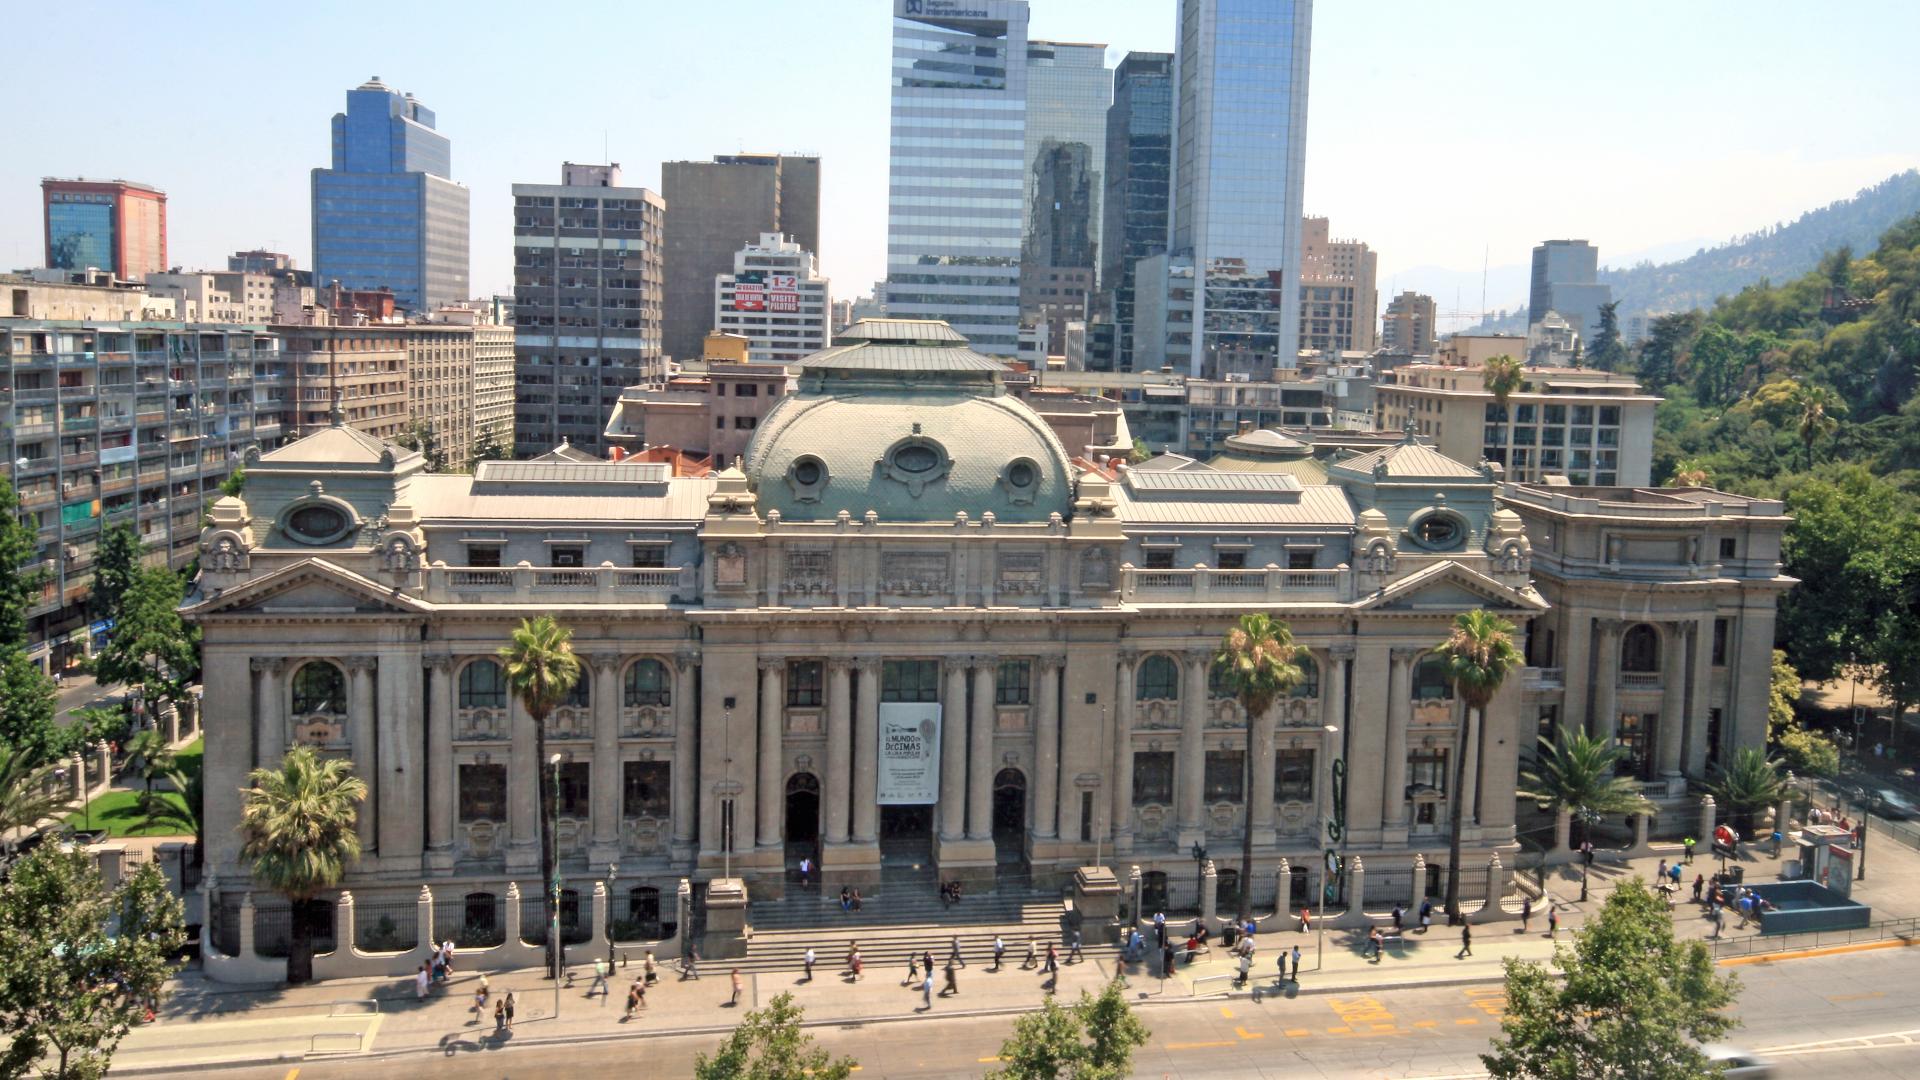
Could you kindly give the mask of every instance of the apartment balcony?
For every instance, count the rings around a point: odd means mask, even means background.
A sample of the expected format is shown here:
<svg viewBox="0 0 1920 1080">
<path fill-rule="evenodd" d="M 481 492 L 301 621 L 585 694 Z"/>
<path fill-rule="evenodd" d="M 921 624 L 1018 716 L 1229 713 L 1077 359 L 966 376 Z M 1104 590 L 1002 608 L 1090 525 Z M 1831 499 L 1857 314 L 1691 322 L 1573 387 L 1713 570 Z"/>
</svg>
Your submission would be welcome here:
<svg viewBox="0 0 1920 1080">
<path fill-rule="evenodd" d="M 132 352 L 117 350 L 105 351 L 96 351 L 97 361 L 102 364 L 125 364 L 132 363 L 134 358 Z"/>
<path fill-rule="evenodd" d="M 63 455 L 60 460 L 63 469 L 93 468 L 98 462 L 98 454 L 90 451 L 82 453 Z"/>
<path fill-rule="evenodd" d="M 1541 668 L 1529 667 L 1524 670 L 1523 677 L 1524 689 L 1533 691 L 1564 689 L 1564 668 L 1558 667 Z"/>
<path fill-rule="evenodd" d="M 83 433 L 88 433 L 98 430 L 98 418 L 91 416 L 84 416 L 80 417 L 66 417 L 61 420 L 61 431 L 66 434 Z"/>
<path fill-rule="evenodd" d="M 698 594 L 698 572 L 694 566 L 642 569 L 605 566 L 596 568 L 546 568 L 524 567 L 500 568 L 447 567 L 437 564 L 427 571 L 423 597 L 431 603 L 460 604 L 538 603 L 665 604 L 691 601 Z"/>
<path fill-rule="evenodd" d="M 17 404 L 52 404 L 55 400 L 57 392 L 54 388 L 34 388 L 32 389 L 15 389 L 12 394 L 12 400 Z"/>
<path fill-rule="evenodd" d="M 103 496 L 131 491 L 136 485 L 136 480 L 135 476 L 127 475 L 103 481 L 100 486 L 100 491 Z"/>
<path fill-rule="evenodd" d="M 20 492 L 18 496 L 22 509 L 31 510 L 48 508 L 58 504 L 59 500 L 59 495 L 54 489 L 49 488 L 36 490 Z"/>
<path fill-rule="evenodd" d="M 163 423 L 167 419 L 167 415 L 164 411 L 152 410 L 142 410 L 135 414 L 135 422 L 142 426 Z"/>
<path fill-rule="evenodd" d="M 1171 569 L 1141 569 L 1128 564 L 1121 567 L 1121 594 L 1126 601 L 1152 604 L 1207 601 L 1231 602 L 1342 601 L 1349 597 L 1351 573 L 1344 570 L 1287 570 L 1272 566 L 1264 569 L 1228 570 L 1209 568 Z"/>
<path fill-rule="evenodd" d="M 1622 689 L 1642 691 L 1657 690 L 1662 688 L 1663 683 L 1661 674 L 1657 672 L 1620 672 L 1618 686 Z"/>
<path fill-rule="evenodd" d="M 12 431 L 14 439 L 22 439 L 49 436 L 54 433 L 55 426 L 51 422 L 40 423 L 17 424 L 13 426 Z"/>
</svg>

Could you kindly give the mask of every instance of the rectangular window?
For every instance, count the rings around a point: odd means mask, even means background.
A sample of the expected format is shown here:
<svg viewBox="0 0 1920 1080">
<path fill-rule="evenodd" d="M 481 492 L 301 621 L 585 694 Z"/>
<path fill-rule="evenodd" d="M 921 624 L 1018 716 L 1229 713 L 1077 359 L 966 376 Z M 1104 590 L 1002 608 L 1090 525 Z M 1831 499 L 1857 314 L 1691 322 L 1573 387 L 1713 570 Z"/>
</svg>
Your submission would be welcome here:
<svg viewBox="0 0 1920 1080">
<path fill-rule="evenodd" d="M 734 418 L 734 428 L 737 430 L 753 430 L 757 425 L 757 418 L 752 416 L 738 416 Z"/>
<path fill-rule="evenodd" d="M 1294 550 L 1288 552 L 1288 558 L 1287 565 L 1289 570 L 1310 570 L 1315 568 L 1316 552 Z"/>
<path fill-rule="evenodd" d="M 1174 768 L 1174 754 L 1170 751 L 1136 752 L 1133 756 L 1133 802 L 1134 806 L 1159 805 L 1171 805 L 1173 798 Z"/>
<path fill-rule="evenodd" d="M 1165 570 L 1173 568 L 1174 551 L 1166 549 L 1150 549 L 1144 552 L 1144 569 L 1155 570 Z"/>
<path fill-rule="evenodd" d="M 630 761 L 623 763 L 623 782 L 622 815 L 628 818 L 664 818 L 670 815 L 671 780 L 671 763 L 655 761 Z"/>
<path fill-rule="evenodd" d="M 550 566 L 555 567 L 565 567 L 576 568 L 584 566 L 585 558 L 585 548 L 581 546 L 555 546 L 550 549 Z"/>
<path fill-rule="evenodd" d="M 635 545 L 631 548 L 632 564 L 633 568 L 663 568 L 667 566 L 667 546 L 654 544 Z"/>
<path fill-rule="evenodd" d="M 737 384 L 735 391 L 735 397 L 753 397 L 758 396 L 758 384 Z"/>
<path fill-rule="evenodd" d="M 939 685 L 940 663 L 933 660 L 889 660 L 882 663 L 881 702 L 910 702 L 929 703 L 939 701 Z"/>
<path fill-rule="evenodd" d="M 1728 645 L 1730 626 L 1729 620 L 1722 618 L 1714 621 L 1713 629 L 1711 662 L 1714 667 L 1723 667 L 1727 665 Z"/>
<path fill-rule="evenodd" d="M 1208 803 L 1241 801 L 1244 797 L 1245 752 L 1238 750 L 1206 751 L 1205 757 L 1203 797 Z"/>
<path fill-rule="evenodd" d="M 1283 749 L 1276 752 L 1275 767 L 1275 802 L 1297 801 L 1310 803 L 1314 797 L 1314 769 L 1315 751 L 1310 749 L 1296 750 Z"/>
<path fill-rule="evenodd" d="M 1031 679 L 1031 665 L 1028 660 L 1004 660 L 999 663 L 996 674 L 995 701 L 996 705 L 1021 706 L 1030 705 Z"/>
<path fill-rule="evenodd" d="M 1409 791 L 1414 792 L 1423 789 L 1443 794 L 1447 791 L 1448 778 L 1447 761 L 1449 752 L 1445 749 L 1422 749 L 1411 752 L 1408 761 L 1408 777 Z"/>
<path fill-rule="evenodd" d="M 817 708 L 823 704 L 823 662 L 819 660 L 797 660 L 788 662 L 786 676 L 786 705 L 791 708 Z"/>
<path fill-rule="evenodd" d="M 506 767 L 502 764 L 461 764 L 459 768 L 459 821 L 464 822 L 493 821 L 503 823 L 506 819 Z"/>
<path fill-rule="evenodd" d="M 1719 557 L 1723 560 L 1736 559 L 1737 547 L 1737 539 L 1732 537 L 1720 538 L 1719 545 Z"/>
<path fill-rule="evenodd" d="M 572 818 L 586 818 L 590 811 L 589 791 L 590 775 L 590 764 L 586 762 L 563 762 L 558 768 L 558 816 Z M 553 766 L 547 766 L 543 769 L 550 784 L 553 779 Z"/>
<path fill-rule="evenodd" d="M 714 424 L 716 429 L 725 429 L 725 418 L 721 416 L 716 416 L 714 419 Z"/>
<path fill-rule="evenodd" d="M 472 567 L 483 567 L 496 568 L 501 566 L 502 548 L 496 545 L 467 545 L 467 564 Z"/>
<path fill-rule="evenodd" d="M 1246 553 L 1242 551 L 1222 551 L 1217 553 L 1217 568 L 1224 570 L 1241 570 L 1246 568 Z"/>
<path fill-rule="evenodd" d="M 1538 707 L 1536 730 L 1537 736 L 1550 742 L 1555 741 L 1557 737 L 1558 715 L 1558 705 L 1544 704 Z"/>
</svg>

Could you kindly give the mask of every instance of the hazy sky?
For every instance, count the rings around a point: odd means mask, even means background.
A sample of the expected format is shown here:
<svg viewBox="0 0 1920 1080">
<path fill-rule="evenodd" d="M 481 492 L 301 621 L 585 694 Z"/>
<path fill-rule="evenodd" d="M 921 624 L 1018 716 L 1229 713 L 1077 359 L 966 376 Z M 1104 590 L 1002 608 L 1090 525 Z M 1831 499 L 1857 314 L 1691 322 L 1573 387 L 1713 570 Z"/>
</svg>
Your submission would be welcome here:
<svg viewBox="0 0 1920 1080">
<path fill-rule="evenodd" d="M 221 268 L 229 251 L 261 246 L 290 252 L 309 267 L 308 170 L 328 164 L 330 115 L 344 107 L 344 92 L 373 74 L 426 102 L 453 143 L 453 177 L 473 189 L 473 291 L 510 292 L 510 184 L 557 182 L 560 161 L 619 160 L 629 183 L 657 187 L 660 162 L 742 150 L 812 152 L 824 157 L 823 265 L 841 296 L 863 295 L 884 272 L 890 4 L 883 0 L 726 4 L 572 2 L 539 9 L 481 3 L 107 5 L 72 0 L 13 8 L 0 86 L 11 105 L 0 182 L 0 266 L 41 263 L 40 176 L 131 177 L 168 191 L 172 262 Z M 1488 300 L 1497 307 L 1523 297 L 1527 249 L 1544 237 L 1587 237 L 1609 262 L 1687 252 L 1834 200 L 1920 161 L 1920 81 L 1911 77 L 1911 44 L 1920 33 L 1920 3 L 1859 1 L 1830 13 L 1801 2 L 1321 0 L 1315 12 L 1306 191 L 1307 212 L 1331 216 L 1335 235 L 1367 240 L 1379 254 L 1380 289 L 1427 288 L 1446 309 L 1478 307 L 1483 258 L 1496 269 Z M 1033 0 L 1033 36 L 1110 43 L 1110 55 L 1171 48 L 1176 0 Z"/>
</svg>

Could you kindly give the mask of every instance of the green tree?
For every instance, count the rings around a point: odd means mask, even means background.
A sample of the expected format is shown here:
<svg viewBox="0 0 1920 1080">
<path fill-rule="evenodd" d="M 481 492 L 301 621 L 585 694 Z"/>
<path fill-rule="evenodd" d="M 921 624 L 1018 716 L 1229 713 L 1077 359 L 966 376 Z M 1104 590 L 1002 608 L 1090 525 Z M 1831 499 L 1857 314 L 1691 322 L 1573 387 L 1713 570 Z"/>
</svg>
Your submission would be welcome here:
<svg viewBox="0 0 1920 1080">
<path fill-rule="evenodd" d="M 1738 334 L 1714 321 L 1703 326 L 1692 342 L 1687 358 L 1687 370 L 1698 400 L 1708 406 L 1723 404 L 1730 400 L 1733 388 L 1746 362 Z"/>
<path fill-rule="evenodd" d="M 1631 814 L 1648 812 L 1652 805 L 1640 795 L 1637 783 L 1630 778 L 1615 775 L 1615 767 L 1628 753 L 1617 742 L 1592 736 L 1581 730 L 1559 726 L 1552 741 L 1541 735 L 1534 767 L 1522 771 L 1519 797 L 1536 800 L 1545 811 L 1571 813 L 1584 830 L 1587 814 Z"/>
<path fill-rule="evenodd" d="M 5 835 L 18 828 L 30 829 L 42 820 L 64 817 L 79 806 L 66 795 L 70 789 L 54 774 L 60 765 L 35 759 L 29 751 L 0 744 L 0 835 Z"/>
<path fill-rule="evenodd" d="M 287 976 L 290 983 L 304 983 L 312 977 L 313 899 L 339 884 L 348 865 L 362 854 L 356 827 L 357 806 L 368 795 L 365 781 L 351 774 L 351 762 L 344 759 L 320 759 L 311 747 L 297 746 L 288 752 L 277 769 L 256 769 L 249 775 L 249 787 L 242 790 L 242 856 L 252 862 L 254 877 L 288 898 L 291 908 Z"/>
<path fill-rule="evenodd" d="M 137 804 L 140 813 L 153 826 L 195 836 L 194 858 L 197 865 L 204 857 L 204 785 L 202 769 L 182 769 L 176 768 L 165 774 L 172 789 L 172 793 L 148 791 L 140 793 Z"/>
<path fill-rule="evenodd" d="M 1474 713 L 1483 713 L 1510 673 L 1524 664 L 1524 658 L 1513 637 L 1516 627 L 1510 622 L 1482 608 L 1456 614 L 1450 636 L 1434 650 L 1445 662 L 1446 677 L 1463 703 L 1454 756 L 1454 782 L 1450 796 L 1449 857 L 1445 905 L 1450 921 L 1459 919 L 1459 871 L 1466 771 L 1467 748 L 1472 745 Z"/>
<path fill-rule="evenodd" d="M 800 1025 L 804 1014 L 789 991 L 776 995 L 764 1010 L 751 1011 L 712 1055 L 697 1053 L 694 1068 L 695 1080 L 849 1080 L 858 1062 L 849 1057 L 834 1058 L 823 1048 L 819 1047 Z"/>
<path fill-rule="evenodd" d="M 1504 409 L 1513 393 L 1519 391 L 1524 383 L 1524 371 L 1520 361 L 1509 355 L 1503 354 L 1486 358 L 1482 368 L 1483 387 L 1493 395 L 1498 406 Z"/>
<path fill-rule="evenodd" d="M 60 1080 L 94 1080 L 105 1075 L 120 1041 L 158 996 L 177 965 L 172 958 L 186 942 L 181 902 L 170 895 L 163 874 L 151 863 L 140 866 L 114 890 L 108 891 L 89 854 L 47 843 L 13 867 L 0 893 L 0 1030 L 11 1040 L 0 1060 L 0 1077 L 39 1075 Z"/>
<path fill-rule="evenodd" d="M 1119 1080 L 1132 1075 L 1132 1053 L 1147 1042 L 1151 1033 L 1128 1006 L 1118 980 L 1108 983 L 1097 997 L 1085 991 L 1075 1005 L 1062 1008 L 1054 998 L 1047 998 L 1040 1009 L 1023 1014 L 1016 1020 L 1013 1033 L 1003 1042 L 999 1056 L 1004 1065 L 986 1075 L 1000 1080 Z"/>
<path fill-rule="evenodd" d="M 91 609 L 95 620 L 114 617 L 139 568 L 148 549 L 130 524 L 110 525 L 102 534 L 95 559 L 95 574 L 90 601 Z"/>
<path fill-rule="evenodd" d="M 1816 272 L 1825 279 L 1829 287 L 1842 299 L 1846 296 L 1851 285 L 1853 256 L 1851 245 L 1843 244 L 1823 255 L 1818 264 Z"/>
<path fill-rule="evenodd" d="M 1699 461 L 1689 459 L 1676 464 L 1675 468 L 1666 486 L 1673 487 L 1703 487 L 1710 486 L 1712 482 L 1712 472 Z"/>
<path fill-rule="evenodd" d="M 1859 465 L 1847 465 L 1797 485 L 1786 495 L 1786 508 L 1795 520 L 1782 548 L 1785 572 L 1801 582 L 1781 600 L 1780 637 L 1803 677 L 1828 680 L 1853 662 L 1872 664 L 1900 655 L 1900 637 L 1881 639 L 1881 616 L 1897 624 L 1907 580 L 1920 527 L 1915 499 L 1892 482 Z"/>
<path fill-rule="evenodd" d="M 1675 941 L 1672 919 L 1663 902 L 1636 877 L 1613 890 L 1593 922 L 1574 932 L 1572 947 L 1558 950 L 1552 963 L 1565 978 L 1556 978 L 1544 964 L 1506 959 L 1506 1011 L 1490 1052 L 1480 1058 L 1495 1080 L 1704 1080 L 1719 1075 L 1698 1047 L 1722 1036 L 1736 1024 L 1728 1010 L 1739 988 L 1736 979 L 1717 973 L 1708 947 L 1700 941 Z"/>
<path fill-rule="evenodd" d="M 580 663 L 571 646 L 572 631 L 547 614 L 533 619 L 524 619 L 512 633 L 510 643 L 497 651 L 505 664 L 508 686 L 530 718 L 536 737 L 533 765 L 539 798 L 542 878 L 546 907 L 546 925 L 551 926 L 554 915 L 556 868 L 548 809 L 553 797 L 546 764 L 546 720 L 566 699 L 581 675 Z M 553 978 L 559 978 L 560 944 L 549 932 L 547 946 L 549 970 Z"/>
<path fill-rule="evenodd" d="M 1151 448 L 1142 437 L 1135 437 L 1132 447 L 1127 456 L 1127 463 L 1132 464 L 1138 464 L 1150 459 L 1153 455 Z"/>
<path fill-rule="evenodd" d="M 448 462 L 447 453 L 431 423 L 423 420 L 416 420 L 394 438 L 395 443 L 404 448 L 420 452 L 425 460 L 426 471 L 430 473 L 442 473 L 447 471 Z"/>
<path fill-rule="evenodd" d="M 184 595 L 184 584 L 180 576 L 165 568 L 143 566 L 135 575 L 122 601 L 106 647 L 93 659 L 96 676 L 104 683 L 122 683 L 140 686 L 150 704 L 177 703 L 186 696 L 186 686 L 198 671 L 198 629 L 185 624 L 177 612 Z"/>
<path fill-rule="evenodd" d="M 1682 357 L 1702 325 L 1702 316 L 1698 311 L 1660 316 L 1653 320 L 1648 327 L 1648 337 L 1641 344 L 1638 357 L 1638 372 L 1641 382 L 1650 390 L 1657 391 L 1676 380 Z"/>
<path fill-rule="evenodd" d="M 1768 712 L 1770 733 L 1776 736 L 1795 725 L 1795 705 L 1802 693 L 1800 676 L 1788 660 L 1786 652 L 1780 649 L 1773 649 L 1772 654 Z"/>
<path fill-rule="evenodd" d="M 230 474 L 220 482 L 219 489 L 223 496 L 240 497 L 244 491 L 247 475 L 244 465 L 237 465 Z"/>
<path fill-rule="evenodd" d="M 1845 414 L 1847 407 L 1834 391 L 1823 385 L 1800 386 L 1795 403 L 1798 413 L 1795 424 L 1799 438 L 1805 448 L 1807 469 L 1812 470 L 1814 463 L 1814 444 L 1820 440 L 1830 438 L 1839 426 L 1838 417 Z"/>
<path fill-rule="evenodd" d="M 1709 786 L 1718 803 L 1726 811 L 1733 826 L 1743 838 L 1753 836 L 1755 818 L 1765 810 L 1778 804 L 1786 792 L 1786 786 L 1777 761 L 1768 757 L 1765 749 L 1758 747 L 1743 747 L 1736 751 L 1728 764 Z"/>
<path fill-rule="evenodd" d="M 14 646 L 0 651 L 0 744 L 28 753 L 37 764 L 69 753 L 69 736 L 57 723 L 57 691 L 53 682 L 28 656 L 24 648 Z"/>
<path fill-rule="evenodd" d="M 143 781 L 145 793 L 152 794 L 155 780 L 163 777 L 175 768 L 176 757 L 162 730 L 157 725 L 137 732 L 128 742 L 125 748 L 128 753 L 138 761 L 137 769 Z"/>
<path fill-rule="evenodd" d="M 1265 613 L 1243 614 L 1227 632 L 1211 663 L 1218 681 L 1242 708 L 1250 735 L 1272 721 L 1268 714 L 1274 702 L 1292 690 L 1303 678 L 1303 671 L 1293 663 L 1296 650 L 1288 624 Z M 1251 901 L 1253 829 L 1242 829 L 1242 854 L 1238 885 L 1238 920 L 1243 923 L 1250 917 Z M 1246 804 L 1251 806 L 1255 754 L 1250 751 L 1243 755 L 1245 763 L 1244 789 Z"/>
<path fill-rule="evenodd" d="M 5 479 L 0 479 L 0 649 L 9 652 L 27 648 L 27 612 L 40 598 L 48 574 L 40 568 L 27 569 L 37 559 L 38 543 L 34 530 L 20 520 L 19 501 L 14 488 Z"/>
<path fill-rule="evenodd" d="M 1783 762 L 1795 775 L 1831 778 L 1839 774 L 1841 763 L 1840 748 L 1832 739 L 1820 733 L 1793 726 L 1778 734 L 1776 741 Z"/>
<path fill-rule="evenodd" d="M 491 460 L 508 460 L 512 457 L 510 448 L 502 444 L 491 427 L 484 427 L 474 442 L 465 466 L 469 472 L 474 471 L 480 462 Z"/>
<path fill-rule="evenodd" d="M 1620 302 L 1614 301 L 1600 305 L 1598 313 L 1600 325 L 1594 335 L 1592 347 L 1586 351 L 1588 366 L 1609 372 L 1617 371 L 1625 366 L 1627 355 L 1618 326 L 1617 310 Z"/>
</svg>

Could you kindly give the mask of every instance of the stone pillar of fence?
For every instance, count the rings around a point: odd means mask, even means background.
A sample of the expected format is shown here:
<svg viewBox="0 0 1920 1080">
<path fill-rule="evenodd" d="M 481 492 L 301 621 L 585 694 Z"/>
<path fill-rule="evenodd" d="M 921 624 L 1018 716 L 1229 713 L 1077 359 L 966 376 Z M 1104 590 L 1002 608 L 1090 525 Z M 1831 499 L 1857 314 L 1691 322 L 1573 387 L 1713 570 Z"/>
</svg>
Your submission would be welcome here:
<svg viewBox="0 0 1920 1080">
<path fill-rule="evenodd" d="M 105 890 L 110 891 L 118 887 L 125 877 L 127 848 L 121 844 L 99 844 L 91 846 L 89 850 L 93 855 Z"/>
<path fill-rule="evenodd" d="M 181 719 L 179 711 L 175 706 L 169 705 L 164 712 L 163 717 L 168 745 L 173 745 L 179 742 L 181 729 Z"/>
<path fill-rule="evenodd" d="M 605 881 L 595 881 L 591 899 L 591 931 L 589 940 L 582 946 L 590 956 L 608 955 L 613 936 L 610 922 L 611 912 L 610 896 Z"/>
<path fill-rule="evenodd" d="M 1774 829 L 1782 835 L 1783 841 L 1790 831 L 1792 813 L 1795 801 L 1795 778 L 1790 770 L 1785 773 L 1782 799 L 1776 811 Z"/>
<path fill-rule="evenodd" d="M 1716 820 L 1716 808 L 1713 795 L 1702 795 L 1699 811 L 1697 842 L 1701 850 L 1709 850 L 1712 843 Z"/>
<path fill-rule="evenodd" d="M 1409 909 L 1417 909 L 1425 894 L 1425 880 L 1427 876 L 1427 864 L 1423 853 L 1416 853 L 1412 866 L 1408 905 Z"/>
<path fill-rule="evenodd" d="M 517 945 L 521 940 L 521 919 L 522 897 L 517 881 L 510 881 L 507 887 L 504 904 L 505 924 L 505 940 L 508 944 Z"/>
<path fill-rule="evenodd" d="M 110 747 L 104 741 L 96 745 L 95 759 L 96 765 L 95 769 L 90 771 L 90 778 L 94 786 L 110 786 L 112 775 L 112 759 Z"/>
<path fill-rule="evenodd" d="M 1143 880 L 1143 875 L 1139 865 L 1130 865 L 1129 874 L 1130 891 L 1132 896 L 1129 927 L 1137 927 L 1142 924 Z"/>
<path fill-rule="evenodd" d="M 1290 860 L 1284 857 L 1280 861 L 1276 874 L 1276 887 L 1274 913 L 1277 918 L 1282 918 L 1290 911 L 1291 903 L 1290 891 L 1292 876 Z"/>
<path fill-rule="evenodd" d="M 676 955 L 683 956 L 687 955 L 687 943 L 691 940 L 690 927 L 692 908 L 692 889 L 689 878 L 680 878 L 676 890 L 676 903 L 678 912 L 674 947 Z"/>
<path fill-rule="evenodd" d="M 1626 854 L 1630 858 L 1640 857 L 1650 853 L 1649 836 L 1649 828 L 1652 817 L 1651 813 L 1633 814 L 1633 839 L 1631 847 Z"/>
<path fill-rule="evenodd" d="M 1217 916 L 1217 871 L 1213 860 L 1209 859 L 1204 863 L 1199 882 L 1201 892 L 1198 903 L 1202 924 L 1210 929 Z"/>
<path fill-rule="evenodd" d="M 1496 851 L 1488 861 L 1485 902 L 1471 920 L 1475 923 L 1487 923 L 1516 918 L 1518 914 L 1510 913 L 1505 909 L 1503 901 L 1510 887 L 1511 873 L 1504 865 Z"/>
<path fill-rule="evenodd" d="M 343 889 L 334 903 L 334 927 L 335 955 L 348 956 L 357 953 L 355 900 L 351 892 Z"/>
<path fill-rule="evenodd" d="M 433 917 L 434 907 L 434 898 L 431 889 L 423 883 L 417 899 L 417 947 L 424 946 L 430 952 L 437 947 Z"/>
<path fill-rule="evenodd" d="M 255 910 L 251 890 L 243 892 L 238 914 L 238 954 L 240 958 L 251 959 L 255 954 Z"/>
<path fill-rule="evenodd" d="M 71 779 L 71 800 L 78 802 L 86 801 L 88 790 L 87 776 L 88 772 L 88 755 L 83 751 L 75 753 L 72 758 Z"/>
<path fill-rule="evenodd" d="M 1365 892 L 1365 869 L 1363 861 L 1359 856 L 1352 856 L 1348 864 L 1348 906 L 1346 911 L 1331 923 L 1336 928 L 1367 928 L 1371 923 L 1364 910 Z"/>
</svg>

